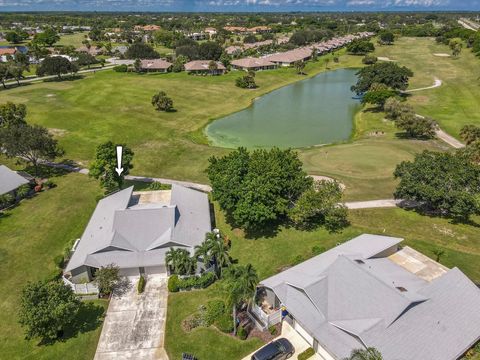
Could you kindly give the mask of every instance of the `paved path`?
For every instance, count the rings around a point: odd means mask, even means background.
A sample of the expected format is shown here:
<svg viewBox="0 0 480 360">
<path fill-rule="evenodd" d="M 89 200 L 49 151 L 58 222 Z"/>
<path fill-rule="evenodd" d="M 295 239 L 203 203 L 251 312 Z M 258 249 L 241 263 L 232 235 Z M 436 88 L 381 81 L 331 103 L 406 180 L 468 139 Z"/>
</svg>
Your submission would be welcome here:
<svg viewBox="0 0 480 360">
<path fill-rule="evenodd" d="M 346 207 L 353 210 L 356 209 L 380 208 L 391 208 L 396 207 L 403 201 L 401 200 L 387 199 L 384 199 L 380 200 L 361 201 L 353 202 L 349 202 L 345 203 Z"/>
<path fill-rule="evenodd" d="M 36 81 L 40 81 L 57 78 L 56 74 L 51 76 L 47 76 L 41 77 L 34 76 L 28 77 L 19 81 L 21 86 L 21 84 L 31 83 Z M 108 65 L 101 68 L 90 69 L 82 70 L 78 71 L 77 74 L 81 74 L 94 72 L 108 70 L 113 68 L 115 66 L 111 65 Z M 17 85 L 19 84 L 15 81 L 10 81 L 5 83 L 6 86 Z M 64 74 L 64 76 L 68 76 L 70 74 Z"/>
<path fill-rule="evenodd" d="M 150 360 L 169 360 L 164 347 L 164 339 L 168 292 L 166 275 L 150 275 L 147 280 L 146 287 L 143 294 L 137 294 L 136 286 L 138 281 L 138 277 L 131 277 L 129 287 L 121 294 L 113 295 L 108 308 L 96 352 L 94 360 L 131 360 L 135 359 Z"/>
<path fill-rule="evenodd" d="M 442 80 L 438 79 L 435 79 L 433 85 L 428 87 L 419 88 L 402 91 L 402 93 L 409 93 L 426 90 L 437 88 L 441 86 L 442 84 Z"/>
<path fill-rule="evenodd" d="M 460 149 L 465 147 L 465 145 L 461 142 L 452 136 L 443 131 L 438 125 L 435 130 L 435 133 L 437 137 L 449 145 L 456 149 Z M 419 118 L 425 118 L 424 116 L 417 114 L 415 115 Z"/>
<path fill-rule="evenodd" d="M 470 21 L 466 19 L 461 19 L 457 21 L 459 22 L 458 23 L 464 27 L 464 28 L 475 31 L 478 31 L 479 27 L 475 24 Z"/>
</svg>

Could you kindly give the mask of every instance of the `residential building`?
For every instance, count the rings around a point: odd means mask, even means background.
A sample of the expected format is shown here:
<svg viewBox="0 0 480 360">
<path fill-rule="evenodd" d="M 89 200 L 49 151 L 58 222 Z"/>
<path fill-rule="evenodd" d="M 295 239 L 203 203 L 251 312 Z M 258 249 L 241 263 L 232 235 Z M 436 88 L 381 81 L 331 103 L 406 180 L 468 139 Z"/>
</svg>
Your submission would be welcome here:
<svg viewBox="0 0 480 360">
<path fill-rule="evenodd" d="M 120 268 L 121 275 L 155 274 L 166 273 L 165 254 L 171 247 L 187 249 L 193 255 L 195 246 L 200 244 L 204 241 L 206 233 L 211 231 L 210 207 L 207 194 L 183 186 L 173 185 L 171 190 L 133 193 L 133 187 L 127 188 L 100 200 L 82 236 L 74 246 L 72 255 L 65 269 L 65 277 L 74 284 L 91 281 L 99 268 L 114 264 Z"/>
<path fill-rule="evenodd" d="M 161 27 L 157 25 L 147 25 L 143 26 L 137 25 L 139 26 L 135 26 L 134 29 L 136 31 L 156 31 L 161 30 Z"/>
<path fill-rule="evenodd" d="M 173 64 L 164 60 L 160 59 L 149 59 L 147 60 L 141 60 L 141 68 L 143 71 L 150 72 L 157 72 L 166 73 L 171 68 Z"/>
<path fill-rule="evenodd" d="M 314 349 L 321 360 L 336 360 L 348 357 L 352 350 L 373 347 L 379 350 L 385 360 L 457 360 L 480 339 L 480 289 L 457 268 L 449 269 L 407 246 L 401 248 L 402 239 L 392 237 L 364 234 L 342 244 L 322 254 L 260 282 L 254 304 L 250 307 L 249 314 L 259 327 L 265 328 L 281 321 L 287 321 Z"/>
<path fill-rule="evenodd" d="M 17 49 L 13 47 L 1 47 L 0 50 L 0 61 L 4 62 L 8 61 L 9 56 L 10 57 L 12 57 L 17 53 Z"/>
<path fill-rule="evenodd" d="M 230 61 L 233 69 L 243 70 L 247 71 L 251 70 L 255 71 L 275 69 L 277 66 L 276 64 L 264 58 L 259 58 L 247 57 L 249 58 L 244 58 Z"/>
<path fill-rule="evenodd" d="M 209 38 L 211 38 L 217 34 L 217 30 L 216 29 L 211 27 L 207 27 L 206 29 L 205 27 L 204 33 L 208 34 Z"/>
<path fill-rule="evenodd" d="M 87 53 L 93 56 L 97 56 L 102 54 L 102 48 L 95 46 L 86 47 L 88 46 L 83 46 L 76 49 L 77 52 L 82 52 Z"/>
<path fill-rule="evenodd" d="M 192 74 L 207 75 L 221 75 L 225 73 L 226 69 L 224 65 L 220 62 L 214 62 L 216 66 L 215 69 L 210 69 L 212 61 L 210 60 L 195 60 L 185 64 L 185 71 Z"/>
<path fill-rule="evenodd" d="M 292 66 L 295 62 L 300 61 L 308 61 L 311 57 L 313 51 L 309 48 L 300 48 L 294 49 L 289 51 L 278 53 L 266 56 L 265 59 L 280 66 Z"/>
<path fill-rule="evenodd" d="M 0 197 L 6 194 L 10 194 L 15 196 L 15 192 L 20 186 L 31 183 L 34 179 L 29 175 L 22 172 L 17 172 L 10 169 L 4 165 L 0 165 Z"/>
</svg>

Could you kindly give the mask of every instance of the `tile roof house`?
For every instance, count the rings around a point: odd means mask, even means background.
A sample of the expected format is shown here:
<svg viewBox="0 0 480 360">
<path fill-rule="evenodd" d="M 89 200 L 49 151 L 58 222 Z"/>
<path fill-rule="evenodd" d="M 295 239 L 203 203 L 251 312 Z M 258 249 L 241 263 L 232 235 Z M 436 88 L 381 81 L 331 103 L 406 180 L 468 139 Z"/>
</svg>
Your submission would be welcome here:
<svg viewBox="0 0 480 360">
<path fill-rule="evenodd" d="M 480 289 L 457 268 L 448 269 L 409 247 L 399 248 L 402 239 L 390 237 L 364 234 L 298 265 L 262 281 L 259 286 L 255 303 L 250 308 L 251 317 L 261 328 L 281 321 L 282 316 L 315 350 L 321 359 L 333 360 L 347 358 L 353 349 L 373 347 L 379 350 L 385 360 L 454 360 L 459 358 L 480 339 Z"/>
<path fill-rule="evenodd" d="M 184 65 L 185 69 L 188 73 L 196 74 L 211 75 L 220 75 L 225 73 L 226 69 L 224 65 L 220 62 L 215 62 L 217 68 L 211 71 L 210 66 L 211 60 L 195 60 L 189 62 Z"/>
<path fill-rule="evenodd" d="M 308 48 L 299 48 L 288 51 L 274 54 L 264 57 L 269 61 L 282 66 L 289 66 L 293 65 L 296 61 L 305 61 L 309 60 L 312 54 L 312 50 Z"/>
<path fill-rule="evenodd" d="M 1 47 L 0 50 L 0 61 L 5 62 L 7 61 L 9 56 L 13 56 L 17 53 L 17 49 L 15 48 L 5 47 Z"/>
<path fill-rule="evenodd" d="M 231 62 L 231 64 L 234 69 L 247 70 L 245 71 L 252 70 L 256 71 L 261 70 L 276 69 L 276 64 L 263 58 L 256 58 L 251 57 L 247 58 L 233 60 Z"/>
<path fill-rule="evenodd" d="M 160 59 L 150 59 L 146 60 L 141 60 L 141 68 L 143 71 L 152 72 L 160 72 L 164 73 L 168 72 L 168 71 L 173 64 L 164 60 Z"/>
<path fill-rule="evenodd" d="M 14 192 L 18 188 L 23 185 L 30 183 L 32 179 L 29 175 L 20 173 L 12 170 L 4 165 L 0 165 L 0 196 L 10 193 Z"/>
<path fill-rule="evenodd" d="M 165 255 L 170 247 L 184 248 L 193 253 L 194 246 L 201 244 L 205 238 L 205 234 L 211 231 L 210 207 L 207 194 L 178 185 L 173 185 L 171 191 L 163 191 L 143 193 L 133 193 L 133 187 L 127 188 L 100 200 L 81 238 L 74 246 L 73 253 L 65 269 L 65 275 L 73 284 L 92 280 L 97 269 L 113 263 L 119 267 L 122 275 L 137 275 L 141 273 L 150 274 L 166 272 Z"/>
</svg>

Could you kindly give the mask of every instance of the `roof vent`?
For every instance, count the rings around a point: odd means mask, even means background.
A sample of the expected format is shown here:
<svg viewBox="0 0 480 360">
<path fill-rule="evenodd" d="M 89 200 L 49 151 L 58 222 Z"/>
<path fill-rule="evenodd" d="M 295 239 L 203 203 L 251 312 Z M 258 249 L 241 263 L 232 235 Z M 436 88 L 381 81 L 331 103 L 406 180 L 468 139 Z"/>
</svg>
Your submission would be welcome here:
<svg viewBox="0 0 480 360">
<path fill-rule="evenodd" d="M 401 292 L 405 292 L 409 291 L 405 288 L 400 286 L 395 288 Z"/>
<path fill-rule="evenodd" d="M 365 262 L 363 260 L 359 259 L 355 259 L 354 261 L 358 264 L 365 264 Z"/>
</svg>

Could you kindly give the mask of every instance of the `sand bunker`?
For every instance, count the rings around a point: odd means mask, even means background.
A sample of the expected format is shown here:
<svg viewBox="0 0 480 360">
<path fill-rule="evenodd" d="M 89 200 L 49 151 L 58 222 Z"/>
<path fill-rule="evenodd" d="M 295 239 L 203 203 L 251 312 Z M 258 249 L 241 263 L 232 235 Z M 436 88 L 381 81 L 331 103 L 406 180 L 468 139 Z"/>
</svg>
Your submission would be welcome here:
<svg viewBox="0 0 480 360">
<path fill-rule="evenodd" d="M 377 59 L 381 61 L 395 61 L 397 60 L 393 60 L 388 57 L 378 57 Z"/>
<path fill-rule="evenodd" d="M 436 53 L 432 55 L 435 55 L 433 56 L 442 57 L 449 57 L 452 55 L 445 53 Z"/>
</svg>

